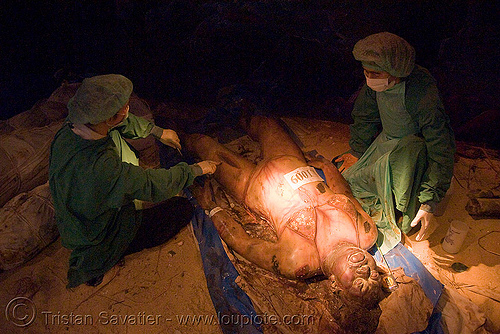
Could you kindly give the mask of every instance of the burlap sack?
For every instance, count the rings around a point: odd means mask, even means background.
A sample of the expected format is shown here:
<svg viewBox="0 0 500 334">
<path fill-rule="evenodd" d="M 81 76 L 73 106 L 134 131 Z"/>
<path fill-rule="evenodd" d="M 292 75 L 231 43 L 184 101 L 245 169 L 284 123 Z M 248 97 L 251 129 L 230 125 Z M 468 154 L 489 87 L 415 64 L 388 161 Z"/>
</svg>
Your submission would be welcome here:
<svg viewBox="0 0 500 334">
<path fill-rule="evenodd" d="M 0 207 L 16 195 L 34 188 L 48 181 L 48 171 L 50 147 L 52 141 L 55 134 L 62 125 L 63 121 L 54 122 L 47 126 L 31 128 L 22 128 L 11 132 L 7 134 L 0 134 Z"/>
<path fill-rule="evenodd" d="M 78 88 L 81 84 L 82 83 L 72 83 L 64 82 L 49 96 L 48 100 L 51 101 L 58 102 L 63 104 L 66 106 L 71 97 L 75 94 Z"/>
<path fill-rule="evenodd" d="M 64 119 L 68 114 L 66 104 L 48 99 L 41 99 L 30 109 L 20 113 L 6 120 L 0 121 L 0 134 L 7 134 L 19 129 L 24 129 L 47 126 L 54 122 Z"/>
<path fill-rule="evenodd" d="M 4 270 L 8 270 L 18 266 L 31 259 L 49 244 L 56 240 L 59 234 L 57 228 L 55 220 L 54 208 L 51 199 L 48 181 L 30 191 L 19 194 L 10 200 L 4 207 L 0 209 L 0 269 Z"/>
</svg>

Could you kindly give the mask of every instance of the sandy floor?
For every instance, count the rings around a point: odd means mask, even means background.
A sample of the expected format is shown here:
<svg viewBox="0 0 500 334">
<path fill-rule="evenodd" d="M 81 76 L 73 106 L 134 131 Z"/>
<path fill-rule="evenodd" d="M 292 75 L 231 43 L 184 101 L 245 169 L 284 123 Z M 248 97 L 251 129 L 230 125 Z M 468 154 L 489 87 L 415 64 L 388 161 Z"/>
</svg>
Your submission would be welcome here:
<svg viewBox="0 0 500 334">
<path fill-rule="evenodd" d="M 436 219 L 436 223 L 433 227 L 434 231 L 427 240 L 420 242 L 415 242 L 415 235 L 411 236 L 409 246 L 430 271 L 439 280 L 449 289 L 470 300 L 476 305 L 477 309 L 466 311 L 472 313 L 476 313 L 477 320 L 486 319 L 486 328 L 496 333 L 500 332 L 500 219 L 473 219 L 465 209 L 470 193 L 477 189 L 488 189 L 500 185 L 500 161 L 495 159 L 468 159 L 461 156 L 455 165 L 454 177 L 452 185 L 450 201 L 444 214 Z M 442 240 L 445 236 L 451 221 L 456 219 L 465 222 L 470 228 L 464 243 L 457 254 L 450 254 L 444 251 L 441 244 Z M 451 266 L 456 262 L 465 264 L 468 268 L 465 272 L 456 272 Z M 480 313 L 484 313 L 482 318 Z"/>
<path fill-rule="evenodd" d="M 66 289 L 66 274 L 69 251 L 63 248 L 58 240 L 47 248 L 34 259 L 23 266 L 0 274 L 0 306 L 2 310 L 0 317 L 0 333 L 209 333 L 221 333 L 217 320 L 217 315 L 210 298 L 200 256 L 192 231 L 189 226 L 183 230 L 171 241 L 159 247 L 128 256 L 123 266 L 116 266 L 105 275 L 104 282 L 96 288 L 83 286 L 70 290 Z M 449 303 L 442 303 L 443 313 L 450 321 L 448 333 L 470 333 L 479 328 L 478 332 L 485 332 L 484 328 L 500 333 L 500 247 L 499 243 L 500 219 L 473 220 L 464 208 L 468 200 L 467 193 L 475 189 L 499 184 L 500 160 L 459 158 L 456 165 L 451 198 L 446 213 L 439 217 L 429 238 L 421 242 L 414 242 L 415 235 L 410 235 L 407 244 L 433 274 L 446 286 Z M 442 251 L 441 242 L 452 219 L 461 219 L 471 227 L 460 253 L 452 255 Z M 457 273 L 450 266 L 456 262 L 461 262 L 469 268 L 465 272 Z M 34 316 L 32 323 L 25 327 L 15 326 L 30 320 Z"/>
<path fill-rule="evenodd" d="M 202 333 L 221 333 L 218 324 L 209 324 L 216 314 L 209 296 L 198 250 L 189 226 L 180 232 L 174 239 L 159 247 L 128 256 L 123 266 L 116 266 L 105 275 L 104 282 L 96 288 L 83 285 L 71 290 L 66 289 L 66 275 L 69 252 L 57 241 L 22 268 L 4 273 L 0 277 L 2 284 L 0 290 L 0 305 L 5 305 L 16 296 L 24 296 L 28 299 L 20 314 L 26 315 L 32 312 L 31 306 L 36 307 L 36 317 L 32 324 L 25 328 L 18 328 L 6 320 L 5 316 L 0 317 L 0 332 L 53 333 Z"/>
</svg>

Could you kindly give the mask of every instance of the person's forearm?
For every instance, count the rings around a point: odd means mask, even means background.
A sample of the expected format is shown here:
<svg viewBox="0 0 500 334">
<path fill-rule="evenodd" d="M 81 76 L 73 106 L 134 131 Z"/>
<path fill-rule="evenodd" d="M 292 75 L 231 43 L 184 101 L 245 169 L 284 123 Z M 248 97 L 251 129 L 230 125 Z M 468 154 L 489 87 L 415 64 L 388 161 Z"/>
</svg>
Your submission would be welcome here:
<svg viewBox="0 0 500 334">
<path fill-rule="evenodd" d="M 129 117 L 125 120 L 125 124 L 122 129 L 120 127 L 120 132 L 124 138 L 133 139 L 144 138 L 150 135 L 152 130 L 155 125 L 147 119 L 129 113 Z"/>
</svg>

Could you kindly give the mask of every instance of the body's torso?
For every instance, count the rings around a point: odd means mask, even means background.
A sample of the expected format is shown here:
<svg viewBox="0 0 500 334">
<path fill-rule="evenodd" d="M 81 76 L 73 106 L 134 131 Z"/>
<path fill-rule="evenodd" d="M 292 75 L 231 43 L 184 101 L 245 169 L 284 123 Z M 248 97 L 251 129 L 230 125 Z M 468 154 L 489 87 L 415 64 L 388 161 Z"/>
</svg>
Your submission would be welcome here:
<svg viewBox="0 0 500 334">
<path fill-rule="evenodd" d="M 366 249 L 372 245 L 376 237 L 375 225 L 366 223 L 358 213 L 348 196 L 334 193 L 323 181 L 314 181 L 305 184 L 294 190 L 283 175 L 307 165 L 304 161 L 292 156 L 281 156 L 260 163 L 256 168 L 248 184 L 245 194 L 245 203 L 249 208 L 267 221 L 277 234 L 278 238 L 287 230 L 294 232 L 316 248 L 321 258 L 341 242 L 349 242 Z"/>
</svg>

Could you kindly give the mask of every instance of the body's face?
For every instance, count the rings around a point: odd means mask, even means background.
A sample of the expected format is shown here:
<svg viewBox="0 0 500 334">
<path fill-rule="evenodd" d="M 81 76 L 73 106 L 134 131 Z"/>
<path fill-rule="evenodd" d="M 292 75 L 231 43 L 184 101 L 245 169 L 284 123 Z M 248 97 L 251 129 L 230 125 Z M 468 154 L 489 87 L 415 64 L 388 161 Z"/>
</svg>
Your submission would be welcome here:
<svg viewBox="0 0 500 334">
<path fill-rule="evenodd" d="M 352 295 L 359 297 L 369 296 L 375 289 L 380 289 L 381 283 L 381 278 L 375 261 L 371 255 L 363 249 L 353 246 L 349 246 L 340 250 L 333 260 L 335 263 L 330 264 L 333 269 L 333 274 L 337 282 Z"/>
<path fill-rule="evenodd" d="M 340 278 L 341 284 L 352 294 L 358 296 L 363 296 L 370 290 L 375 287 L 380 287 L 380 278 L 375 261 L 371 255 L 365 251 L 361 249 L 352 248 L 349 254 L 345 258 L 344 271 Z"/>
</svg>

